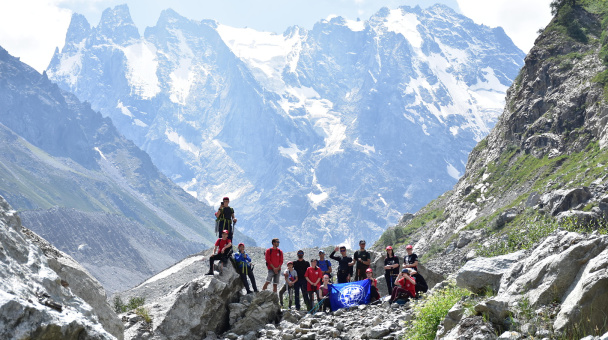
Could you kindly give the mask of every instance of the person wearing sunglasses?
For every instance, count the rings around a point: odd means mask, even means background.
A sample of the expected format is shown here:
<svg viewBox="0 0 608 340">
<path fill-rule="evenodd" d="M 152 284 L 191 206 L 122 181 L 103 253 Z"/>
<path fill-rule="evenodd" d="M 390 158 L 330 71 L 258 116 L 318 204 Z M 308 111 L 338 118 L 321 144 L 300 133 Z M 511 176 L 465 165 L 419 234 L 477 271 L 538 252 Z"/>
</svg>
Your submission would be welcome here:
<svg viewBox="0 0 608 340">
<path fill-rule="evenodd" d="M 338 268 L 337 279 L 338 283 L 345 283 L 349 282 L 353 274 L 353 267 L 354 263 L 351 257 L 347 256 L 346 249 L 345 245 L 340 247 L 335 247 L 334 251 L 330 254 L 330 258 L 338 262 Z M 335 253 L 340 250 L 341 257 L 335 256 Z"/>
<path fill-rule="evenodd" d="M 293 262 L 293 267 L 297 274 L 300 279 L 295 283 L 295 304 L 296 310 L 300 310 L 300 292 L 302 295 L 302 297 L 308 310 L 312 309 L 311 308 L 307 290 L 307 283 L 305 279 L 303 279 L 307 270 L 310 266 L 310 263 L 304 259 L 304 250 L 298 250 L 297 255 L 298 259 Z"/>
</svg>

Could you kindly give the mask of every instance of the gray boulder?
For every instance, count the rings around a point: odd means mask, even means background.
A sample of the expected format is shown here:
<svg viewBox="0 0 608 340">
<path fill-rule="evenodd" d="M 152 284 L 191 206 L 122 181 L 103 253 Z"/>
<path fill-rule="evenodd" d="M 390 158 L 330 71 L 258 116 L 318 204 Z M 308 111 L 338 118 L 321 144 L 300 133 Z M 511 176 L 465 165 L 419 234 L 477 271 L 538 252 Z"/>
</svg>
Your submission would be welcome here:
<svg viewBox="0 0 608 340">
<path fill-rule="evenodd" d="M 124 327 L 117 315 L 108 303 L 106 293 L 99 281 L 92 276 L 87 270 L 70 256 L 59 250 L 29 229 L 23 228 L 24 234 L 35 244 L 40 248 L 47 258 L 49 266 L 62 280 L 62 284 L 70 289 L 75 294 L 81 298 L 92 307 L 92 311 L 98 318 L 104 329 L 113 335 L 118 339 L 123 339 Z"/>
<path fill-rule="evenodd" d="M 258 293 L 246 295 L 240 298 L 240 304 L 230 304 L 230 331 L 239 335 L 244 335 L 251 331 L 256 331 L 262 328 L 267 324 L 277 322 L 280 311 L 279 303 L 277 294 L 270 291 L 262 291 Z"/>
<path fill-rule="evenodd" d="M 425 279 L 429 288 L 430 289 L 434 287 L 439 283 L 444 281 L 445 277 L 439 272 L 434 270 L 434 268 L 425 264 L 419 262 L 418 266 L 418 270 L 419 272 Z"/>
<path fill-rule="evenodd" d="M 449 340 L 474 339 L 479 340 L 493 340 L 497 339 L 494 328 L 489 322 L 485 322 L 481 316 L 472 316 L 462 319 L 449 333 L 444 336 L 435 339 Z"/>
<path fill-rule="evenodd" d="M 566 189 L 562 189 L 549 193 L 544 194 L 541 198 L 542 203 L 546 206 L 552 215 L 555 216 L 561 212 L 569 210 L 579 205 L 586 202 L 592 197 L 588 187 L 581 187 L 583 188 Z"/>
<path fill-rule="evenodd" d="M 523 250 L 515 253 L 489 258 L 479 257 L 467 262 L 456 274 L 456 281 L 457 285 L 475 292 L 482 292 L 488 287 L 498 292 L 503 274 L 508 271 L 511 266 L 524 256 Z"/>
<path fill-rule="evenodd" d="M 587 263 L 582 265 L 580 278 L 576 280 L 574 286 L 571 286 L 563 297 L 562 305 L 554 324 L 555 329 L 559 331 L 565 330 L 583 322 L 591 326 L 595 325 L 600 326 L 605 324 L 607 317 L 604 312 L 608 303 L 608 248 L 605 248 L 600 254 L 593 258 Z"/>
<path fill-rule="evenodd" d="M 19 217 L 2 197 L 0 197 L 0 268 L 0 335 L 0 339 L 115 339 L 115 337 L 106 331 L 100 323 L 98 317 L 92 307 L 62 283 L 61 278 L 50 267 L 47 258 L 41 249 L 24 235 Z"/>
</svg>

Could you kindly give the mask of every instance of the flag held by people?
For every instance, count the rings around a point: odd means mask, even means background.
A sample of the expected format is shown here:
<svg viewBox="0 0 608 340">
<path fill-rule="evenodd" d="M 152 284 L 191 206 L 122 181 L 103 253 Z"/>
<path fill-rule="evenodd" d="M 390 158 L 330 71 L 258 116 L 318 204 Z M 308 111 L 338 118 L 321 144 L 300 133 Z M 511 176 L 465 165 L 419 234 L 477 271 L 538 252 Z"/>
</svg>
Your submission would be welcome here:
<svg viewBox="0 0 608 340">
<path fill-rule="evenodd" d="M 332 284 L 330 290 L 329 298 L 332 311 L 334 311 L 340 308 L 344 308 L 361 305 L 362 304 L 369 304 L 371 295 L 370 290 L 371 284 L 370 280 L 363 280 L 354 282 L 339 284 Z"/>
</svg>

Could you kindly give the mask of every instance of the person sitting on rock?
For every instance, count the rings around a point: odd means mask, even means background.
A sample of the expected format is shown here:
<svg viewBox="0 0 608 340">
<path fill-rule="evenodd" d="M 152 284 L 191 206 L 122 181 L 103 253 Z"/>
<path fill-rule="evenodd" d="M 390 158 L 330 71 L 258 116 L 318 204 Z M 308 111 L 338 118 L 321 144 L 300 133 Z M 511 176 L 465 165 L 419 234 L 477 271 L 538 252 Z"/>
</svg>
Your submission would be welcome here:
<svg viewBox="0 0 608 340">
<path fill-rule="evenodd" d="M 394 283 L 396 278 L 399 273 L 399 258 L 395 255 L 391 246 L 386 246 L 386 257 L 384 261 L 385 277 L 387 288 L 387 292 L 392 292 L 393 287 L 395 286 Z"/>
<path fill-rule="evenodd" d="M 271 281 L 273 283 L 273 292 L 277 293 L 277 286 L 280 280 L 281 268 L 284 260 L 283 253 L 278 247 L 280 243 L 279 238 L 273 238 L 272 243 L 273 247 L 269 248 L 265 251 L 265 256 L 266 264 L 268 271 L 267 278 L 262 290 L 266 290 Z"/>
<path fill-rule="evenodd" d="M 247 276 L 249 277 L 254 292 L 258 292 L 256 284 L 255 277 L 253 273 L 253 266 L 251 263 L 251 259 L 247 253 L 245 253 L 245 247 L 244 243 L 239 243 L 238 248 L 238 252 L 234 256 L 237 266 L 238 272 L 240 276 L 244 286 L 246 288 L 247 294 L 251 294 L 252 292 L 249 287 Z"/>
<path fill-rule="evenodd" d="M 415 290 L 416 280 L 410 276 L 410 270 L 407 268 L 403 268 L 401 273 L 397 277 L 395 281 L 395 286 L 393 289 L 389 303 L 393 303 L 398 299 L 404 298 L 406 302 L 411 298 L 414 298 L 416 294 Z"/>
<path fill-rule="evenodd" d="M 420 273 L 415 271 L 411 271 L 411 275 L 416 281 L 415 291 L 416 293 L 416 297 L 418 297 L 421 295 L 418 293 L 426 293 L 428 290 L 428 286 L 424 278 Z"/>
<path fill-rule="evenodd" d="M 413 246 L 411 245 L 407 245 L 406 248 L 407 255 L 404 258 L 403 268 L 408 268 L 412 269 L 415 271 L 419 270 L 418 269 L 417 267 L 418 263 L 418 258 L 417 254 L 413 253 Z"/>
<path fill-rule="evenodd" d="M 377 281 L 373 276 L 373 272 L 372 268 L 368 268 L 367 270 L 366 268 L 366 278 L 371 281 L 370 294 L 371 296 L 370 303 L 380 299 L 380 295 L 377 288 Z"/>
<path fill-rule="evenodd" d="M 298 282 L 299 278 L 297 273 L 293 267 L 293 262 L 289 261 L 287 264 L 287 269 L 284 271 L 285 283 L 279 292 L 279 298 L 280 306 L 283 307 L 283 295 L 287 289 L 289 301 L 289 309 L 291 309 L 295 287 L 296 282 Z"/>
<path fill-rule="evenodd" d="M 317 260 L 312 258 L 311 262 L 311 266 L 307 269 L 305 274 L 305 278 L 307 282 L 307 291 L 311 307 L 314 306 L 314 296 L 317 296 L 318 303 L 321 299 L 319 292 L 319 288 L 321 280 L 323 276 L 323 272 L 317 265 Z"/>
<path fill-rule="evenodd" d="M 323 310 L 327 313 L 331 311 L 330 298 L 329 300 L 330 289 L 331 281 L 330 283 L 330 278 L 329 274 L 324 274 L 323 277 L 321 286 L 319 288 L 320 293 L 321 297 L 323 300 Z"/>
<path fill-rule="evenodd" d="M 346 249 L 345 245 L 340 247 L 335 247 L 334 251 L 330 254 L 330 258 L 339 262 L 338 268 L 337 279 L 338 283 L 345 283 L 350 282 L 353 272 L 353 267 L 354 263 L 351 257 L 347 257 Z M 342 257 L 335 256 L 335 254 L 339 248 Z"/>
<path fill-rule="evenodd" d="M 209 259 L 210 265 L 209 271 L 205 275 L 214 275 L 213 267 L 214 265 L 214 261 L 217 260 L 226 261 L 230 257 L 230 253 L 232 249 L 232 243 L 228 236 L 228 230 L 223 230 L 222 237 L 217 240 L 214 247 L 213 254 Z"/>
</svg>

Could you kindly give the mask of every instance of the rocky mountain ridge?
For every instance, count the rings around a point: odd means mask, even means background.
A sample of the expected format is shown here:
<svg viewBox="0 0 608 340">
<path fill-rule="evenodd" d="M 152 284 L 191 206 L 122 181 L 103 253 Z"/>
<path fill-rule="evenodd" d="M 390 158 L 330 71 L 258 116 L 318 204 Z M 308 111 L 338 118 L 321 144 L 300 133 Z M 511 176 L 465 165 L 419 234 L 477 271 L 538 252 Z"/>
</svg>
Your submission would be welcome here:
<svg viewBox="0 0 608 340">
<path fill-rule="evenodd" d="M 92 27 L 82 15 L 74 14 L 63 50 L 57 51 L 47 70 L 51 80 L 89 102 L 150 156 L 158 168 L 195 197 L 213 206 L 224 196 L 230 196 L 244 232 L 261 243 L 276 236 L 281 237 L 287 250 L 322 244 L 343 243 L 354 246 L 359 238 L 373 240 L 405 210 L 415 210 L 451 186 L 462 173 L 465 160 L 473 145 L 490 131 L 503 105 L 503 95 L 522 64 L 523 55 L 500 28 L 480 26 L 440 4 L 428 9 L 404 7 L 393 9 L 384 8 L 366 21 L 351 21 L 338 17 L 320 21 L 310 30 L 294 26 L 281 35 L 229 27 L 213 21 L 190 20 L 169 9 L 162 12 L 156 25 L 139 34 L 125 5 L 105 10 L 97 27 Z"/>
<path fill-rule="evenodd" d="M 20 213 L 22 219 L 27 226 L 59 248 L 79 261 L 111 291 L 124 290 L 184 257 L 208 247 L 215 239 L 213 228 L 213 210 L 189 195 L 159 172 L 146 154 L 117 132 L 111 122 L 72 95 L 60 89 L 47 78 L 16 59 L 0 46 L 0 141 L 0 194 L 6 197 Z"/>
</svg>

